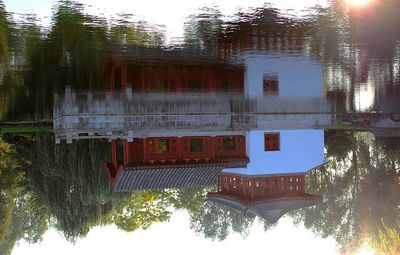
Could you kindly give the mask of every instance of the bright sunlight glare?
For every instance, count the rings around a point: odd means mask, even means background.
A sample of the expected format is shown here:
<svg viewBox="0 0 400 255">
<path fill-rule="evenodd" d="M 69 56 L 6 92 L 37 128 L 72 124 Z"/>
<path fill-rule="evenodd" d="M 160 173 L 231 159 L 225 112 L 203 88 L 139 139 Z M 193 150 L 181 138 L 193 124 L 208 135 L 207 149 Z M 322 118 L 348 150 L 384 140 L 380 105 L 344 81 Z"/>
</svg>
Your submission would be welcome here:
<svg viewBox="0 0 400 255">
<path fill-rule="evenodd" d="M 356 254 L 357 255 L 374 255 L 376 254 L 374 250 L 368 243 L 364 243 L 361 247 Z"/>
<path fill-rule="evenodd" d="M 355 7 L 362 7 L 366 6 L 370 4 L 372 0 L 347 0 L 347 2 L 351 5 Z"/>
</svg>

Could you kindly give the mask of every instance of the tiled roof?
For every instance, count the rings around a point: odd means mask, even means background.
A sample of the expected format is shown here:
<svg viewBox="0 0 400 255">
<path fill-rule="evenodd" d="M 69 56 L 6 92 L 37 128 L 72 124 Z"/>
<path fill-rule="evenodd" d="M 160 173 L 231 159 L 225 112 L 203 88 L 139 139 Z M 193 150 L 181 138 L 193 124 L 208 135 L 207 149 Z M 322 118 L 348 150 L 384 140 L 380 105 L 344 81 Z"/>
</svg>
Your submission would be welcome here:
<svg viewBox="0 0 400 255">
<path fill-rule="evenodd" d="M 258 216 L 266 220 L 271 223 L 275 223 L 282 215 L 288 212 L 296 209 L 303 208 L 316 205 L 321 203 L 321 197 L 305 193 L 306 194 L 300 194 L 296 196 L 284 196 L 261 200 L 254 202 L 247 202 L 233 196 L 227 195 L 220 193 L 207 193 L 207 200 L 212 202 L 233 208 L 239 211 L 245 215 L 252 217 Z"/>
<path fill-rule="evenodd" d="M 217 56 L 213 55 L 208 52 L 194 49 L 164 49 L 152 47 L 134 46 L 126 46 L 122 47 L 118 46 L 114 46 L 112 49 L 112 53 L 117 55 L 123 62 L 142 62 L 144 61 L 148 63 L 173 63 L 177 64 L 181 63 L 190 64 L 223 64 L 224 62 L 217 58 Z"/>
<path fill-rule="evenodd" d="M 125 168 L 118 173 L 113 187 L 113 191 L 118 192 L 124 192 L 151 189 L 183 188 L 187 188 L 205 186 L 210 186 L 218 174 L 226 167 L 246 167 L 247 161 L 242 163 L 236 163 L 233 165 L 228 163 L 218 164 L 188 165 L 156 166 L 144 166 Z"/>
</svg>

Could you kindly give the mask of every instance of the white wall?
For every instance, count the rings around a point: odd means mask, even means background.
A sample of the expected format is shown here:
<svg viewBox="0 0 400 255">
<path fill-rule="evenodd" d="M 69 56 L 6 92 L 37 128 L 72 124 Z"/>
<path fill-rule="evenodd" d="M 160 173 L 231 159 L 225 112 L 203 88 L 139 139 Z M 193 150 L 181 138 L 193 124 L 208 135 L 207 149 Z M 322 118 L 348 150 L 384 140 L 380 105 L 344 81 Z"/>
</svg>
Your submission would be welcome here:
<svg viewBox="0 0 400 255">
<path fill-rule="evenodd" d="M 277 74 L 279 81 L 279 97 L 324 97 L 323 80 L 323 69 L 320 63 L 303 56 L 296 57 L 291 55 L 279 54 L 245 54 L 243 58 L 244 58 L 246 68 L 245 79 L 245 93 L 250 97 L 263 97 L 263 76 L 266 74 Z"/>
<path fill-rule="evenodd" d="M 247 153 L 250 161 L 247 168 L 239 169 L 225 169 L 223 172 L 251 175 L 257 175 L 299 173 L 304 173 L 324 163 L 324 130 L 276 130 L 272 131 L 266 130 L 264 131 L 250 131 L 246 133 Z M 280 151 L 264 151 L 264 133 L 276 133 L 280 132 Z"/>
</svg>

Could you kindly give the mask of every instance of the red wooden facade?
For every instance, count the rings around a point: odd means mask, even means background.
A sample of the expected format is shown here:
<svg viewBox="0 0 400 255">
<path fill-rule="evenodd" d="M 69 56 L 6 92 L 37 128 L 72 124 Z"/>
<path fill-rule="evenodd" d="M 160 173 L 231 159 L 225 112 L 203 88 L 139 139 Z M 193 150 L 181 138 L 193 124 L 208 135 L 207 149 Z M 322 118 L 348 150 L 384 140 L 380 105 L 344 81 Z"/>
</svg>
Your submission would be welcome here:
<svg viewBox="0 0 400 255">
<path fill-rule="evenodd" d="M 240 135 L 234 136 L 218 136 L 214 137 L 206 136 L 184 137 L 154 137 L 141 139 L 137 138 L 131 142 L 123 141 L 123 166 L 140 165 L 171 164 L 198 163 L 202 163 L 222 162 L 227 159 L 236 158 L 246 158 L 245 137 Z M 113 164 L 118 157 L 117 145 L 117 141 L 115 140 L 112 147 Z"/>
<path fill-rule="evenodd" d="M 284 194 L 287 196 L 293 195 L 294 197 L 301 193 L 301 194 L 305 193 L 305 175 L 292 175 L 288 176 L 286 175 L 263 177 L 258 177 L 242 176 L 227 174 L 220 175 L 220 191 L 218 192 L 227 195 L 231 195 L 237 197 L 241 197 L 241 199 L 248 202 L 280 196 Z"/>
<path fill-rule="evenodd" d="M 245 215 L 258 216 L 265 219 L 271 223 L 276 222 L 281 216 L 290 211 L 319 204 L 322 198 L 320 196 L 309 194 L 305 192 L 305 174 L 291 175 L 269 176 L 257 177 L 243 176 L 226 173 L 219 176 L 220 187 L 218 192 L 210 192 L 206 194 L 210 201 L 230 207 L 238 210 Z"/>
<path fill-rule="evenodd" d="M 231 65 L 215 63 L 195 63 L 198 56 L 193 58 L 193 63 L 187 64 L 177 61 L 163 60 L 162 62 L 130 61 L 121 60 L 122 56 L 110 54 L 110 58 L 104 67 L 107 71 L 109 90 L 114 91 L 118 89 L 132 88 L 133 92 L 208 92 L 227 91 L 244 93 L 244 67 L 240 65 Z M 199 137 L 156 137 L 140 139 L 133 139 L 133 142 L 112 140 L 112 162 L 104 164 L 110 178 L 114 178 L 120 167 L 155 165 L 196 164 L 222 163 L 234 159 L 246 159 L 245 136 L 218 136 L 214 137 L 203 136 Z"/>
<path fill-rule="evenodd" d="M 112 162 L 105 164 L 106 171 L 110 174 L 108 175 L 113 178 L 121 167 L 140 166 L 168 165 L 199 164 L 223 163 L 232 160 L 243 159 L 247 159 L 246 153 L 245 136 L 238 135 L 232 136 L 217 136 L 213 137 L 209 136 L 181 137 L 154 137 L 141 139 L 137 138 L 133 139 L 133 142 L 112 140 Z"/>
<path fill-rule="evenodd" d="M 151 65 L 129 64 L 113 65 L 110 70 L 109 83 L 111 90 L 119 89 L 123 89 L 130 86 L 134 92 L 202 92 L 225 91 L 244 92 L 244 68 L 240 66 L 212 65 L 174 65 L 173 63 L 167 64 Z"/>
</svg>

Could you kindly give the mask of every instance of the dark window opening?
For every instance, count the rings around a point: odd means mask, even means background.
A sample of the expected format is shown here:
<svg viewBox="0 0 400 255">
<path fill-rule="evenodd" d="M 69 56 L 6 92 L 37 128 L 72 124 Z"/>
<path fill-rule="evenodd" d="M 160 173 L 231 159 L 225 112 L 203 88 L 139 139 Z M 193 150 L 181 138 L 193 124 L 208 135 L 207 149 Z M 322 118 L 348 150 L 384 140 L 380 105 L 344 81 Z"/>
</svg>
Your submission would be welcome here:
<svg viewBox="0 0 400 255">
<path fill-rule="evenodd" d="M 160 91 L 165 92 L 163 91 L 168 91 L 169 87 L 168 81 L 165 77 L 165 79 L 160 78 L 160 79 L 155 80 L 152 87 L 154 91 Z"/>
<path fill-rule="evenodd" d="M 155 145 L 155 153 L 166 153 L 170 151 L 169 140 L 170 139 L 157 139 Z"/>
<path fill-rule="evenodd" d="M 280 135 L 279 133 L 275 133 L 271 134 L 272 133 L 268 134 L 264 134 L 264 141 L 265 151 L 279 151 L 280 149 Z"/>
<path fill-rule="evenodd" d="M 199 79 L 190 79 L 188 82 L 188 91 L 200 91 L 202 88 L 201 80 Z"/>
<path fill-rule="evenodd" d="M 232 151 L 236 149 L 236 141 L 234 137 L 227 137 L 223 138 L 223 150 L 226 151 Z"/>
<path fill-rule="evenodd" d="M 204 149 L 204 143 L 202 138 L 192 138 L 190 141 L 190 152 L 202 152 Z"/>
<path fill-rule="evenodd" d="M 263 78 L 263 89 L 264 95 L 271 95 L 278 94 L 279 90 L 279 86 L 278 77 L 277 75 L 265 75 Z"/>
</svg>

